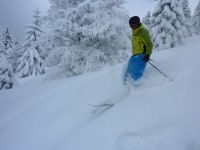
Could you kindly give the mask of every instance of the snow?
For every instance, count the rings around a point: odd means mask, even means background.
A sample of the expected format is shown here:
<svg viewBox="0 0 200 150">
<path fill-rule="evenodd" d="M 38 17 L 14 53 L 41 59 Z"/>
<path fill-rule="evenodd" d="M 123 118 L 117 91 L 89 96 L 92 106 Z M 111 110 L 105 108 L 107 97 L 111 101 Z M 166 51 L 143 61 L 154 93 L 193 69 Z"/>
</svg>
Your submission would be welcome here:
<svg viewBox="0 0 200 150">
<path fill-rule="evenodd" d="M 70 78 L 52 80 L 53 76 L 58 72 L 58 68 L 49 68 L 44 75 L 27 77 L 28 78 L 17 78 L 12 89 L 8 90 L 0 90 L 0 150 L 100 150 L 200 150 L 200 106 L 199 94 L 200 84 L 200 73 L 199 62 L 200 52 L 198 48 L 200 45 L 200 36 L 194 36 L 186 39 L 186 44 L 174 48 L 160 51 L 153 51 L 151 58 L 155 66 L 170 77 L 170 80 L 161 74 L 149 64 L 148 64 L 142 79 L 141 80 L 142 84 L 139 88 L 135 88 L 129 85 L 123 85 L 122 78 L 125 69 L 127 65 L 126 63 L 110 67 L 105 68 L 101 70 Z M 142 0 L 142 2 L 138 1 L 131 1 L 131 5 L 127 4 L 131 16 L 136 15 L 143 17 L 150 8 L 153 9 L 156 2 Z M 117 102 L 114 106 L 108 109 L 100 108 L 97 112 L 91 113 L 97 109 L 88 105 L 89 104 L 98 105 L 106 102 L 113 103 Z M 196 2 L 191 1 L 190 4 L 196 6 Z"/>
<path fill-rule="evenodd" d="M 90 73 L 66 79 L 59 79 L 51 81 L 50 75 L 54 73 L 48 70 L 47 74 L 32 78 L 18 79 L 19 85 L 10 90 L 0 90 L 0 149 L 5 150 L 47 150 L 51 149 L 62 150 L 80 150 L 145 150 L 200 150 L 200 102 L 199 98 L 200 80 L 200 74 L 199 61 L 200 51 L 198 50 L 200 37 L 196 36 L 187 39 L 186 44 L 175 48 L 161 51 L 154 51 L 151 58 L 154 60 L 153 64 L 174 80 L 171 82 L 154 68 L 148 64 L 142 80 L 142 84 L 139 88 L 135 88 L 129 85 L 125 86 L 122 81 L 122 76 L 127 64 L 125 63 Z M 100 104 L 107 100 L 111 102 L 119 101 L 109 109 L 100 108 L 98 112 L 92 113 L 96 108 L 90 106 L 87 104 Z"/>
</svg>

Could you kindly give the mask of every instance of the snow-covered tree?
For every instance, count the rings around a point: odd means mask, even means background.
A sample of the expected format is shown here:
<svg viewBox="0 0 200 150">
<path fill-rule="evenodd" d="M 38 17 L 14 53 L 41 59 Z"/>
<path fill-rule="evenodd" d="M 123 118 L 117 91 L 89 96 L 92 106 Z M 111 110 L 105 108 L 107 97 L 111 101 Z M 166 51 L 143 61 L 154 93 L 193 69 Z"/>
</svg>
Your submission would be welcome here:
<svg viewBox="0 0 200 150">
<path fill-rule="evenodd" d="M 187 32 L 188 30 L 188 35 L 191 36 L 192 36 L 192 26 L 191 13 L 191 9 L 189 7 L 189 1 L 187 0 L 180 0 L 180 2 L 179 2 L 181 5 L 182 6 L 184 15 L 186 19 L 185 21 Z"/>
<path fill-rule="evenodd" d="M 183 12 L 183 10 L 177 0 L 159 0 L 152 14 L 152 26 L 151 35 L 154 46 L 155 49 L 160 50 L 176 47 L 175 46 L 178 44 L 184 43 L 185 39 L 188 35 L 187 30 L 185 24 L 185 18 Z"/>
<path fill-rule="evenodd" d="M 22 47 L 22 44 L 18 44 L 14 46 L 13 45 L 12 51 L 11 51 L 7 54 L 7 58 L 8 62 L 12 65 L 13 69 L 14 74 L 15 73 L 17 68 L 18 64 L 17 62 L 20 57 L 22 57 L 23 53 L 25 52 L 21 51 Z"/>
<path fill-rule="evenodd" d="M 45 73 L 43 64 L 43 60 L 41 59 L 37 50 L 33 47 L 34 48 L 29 48 L 18 61 L 19 64 L 17 68 L 18 76 L 21 77 L 27 77 L 33 75 L 37 76 L 38 75 L 44 74 Z"/>
<path fill-rule="evenodd" d="M 12 68 L 10 64 L 7 61 L 6 56 L 2 53 L 0 53 L 0 90 L 3 89 L 8 89 L 12 88 L 13 82 L 12 78 L 13 76 Z"/>
<path fill-rule="evenodd" d="M 49 0 L 51 5 L 46 18 L 52 31 L 51 36 L 52 44 L 56 47 L 56 51 L 51 52 L 54 53 L 61 53 L 59 47 L 63 50 L 63 46 L 67 46 L 64 53 L 60 56 L 61 57 L 61 65 L 63 70 L 68 70 L 74 75 L 94 70 L 105 65 L 113 64 L 114 60 L 118 63 L 127 58 L 127 52 L 128 54 L 127 46 L 130 46 L 130 41 L 129 36 L 131 32 L 128 26 L 128 14 L 122 6 L 125 0 L 116 0 L 112 1 L 104 0 L 81 0 L 77 1 L 71 0 Z M 50 54 L 55 56 L 58 54 Z M 76 68 L 80 68 L 78 72 Z"/>
<path fill-rule="evenodd" d="M 0 42 L 0 53 L 2 53 L 6 55 L 6 50 L 4 45 Z"/>
<path fill-rule="evenodd" d="M 33 24 L 27 25 L 25 26 L 29 29 L 26 30 L 26 36 L 25 41 L 22 45 L 22 49 L 17 53 L 22 56 L 17 61 L 18 66 L 16 70 L 17 74 L 18 72 L 19 77 L 27 77 L 31 75 L 35 75 L 44 74 L 45 71 L 44 70 L 43 62 L 40 55 L 41 51 L 42 51 L 39 45 L 40 41 L 40 38 L 43 32 L 41 29 L 41 23 L 38 8 L 35 12 L 35 13 L 33 16 L 34 19 Z"/>
<path fill-rule="evenodd" d="M 13 42 L 15 46 L 19 44 L 17 37 L 14 42 Z"/>
<path fill-rule="evenodd" d="M 106 1 L 108 0 L 82 0 L 73 2 L 70 0 L 49 0 L 51 4 L 51 7 L 49 11 L 49 15 L 47 16 L 50 26 L 53 30 L 54 41 L 56 46 L 65 46 L 66 44 L 75 45 L 83 44 L 88 47 L 93 46 L 97 48 L 102 47 L 105 45 L 114 45 L 108 40 L 114 40 L 113 36 L 116 36 L 121 33 L 121 36 L 126 35 L 127 30 L 122 30 L 122 27 L 128 27 L 127 22 L 128 16 L 125 12 L 119 5 L 122 5 L 124 0 Z M 105 42 L 107 44 L 101 44 Z M 125 23 L 125 25 L 121 24 Z M 124 32 L 121 31 L 126 31 Z"/>
<path fill-rule="evenodd" d="M 10 34 L 9 27 L 5 27 L 7 28 L 3 31 L 2 38 L 1 40 L 6 50 L 8 50 L 12 48 L 12 46 L 13 42 L 11 37 Z"/>
<path fill-rule="evenodd" d="M 149 30 L 150 32 L 151 24 L 151 13 L 149 10 L 143 19 L 142 20 L 143 25 L 144 23 L 145 28 Z"/>
<path fill-rule="evenodd" d="M 44 32 L 42 31 L 41 27 L 42 23 L 40 19 L 40 12 L 38 9 L 34 11 L 33 19 L 33 23 L 31 24 L 25 25 L 25 27 L 29 28 L 26 30 L 26 34 L 25 41 L 23 44 L 23 51 L 26 51 L 29 47 L 33 46 L 31 47 L 35 47 L 36 50 L 38 50 L 38 52 L 41 52 L 40 46 L 39 48 L 37 41 L 38 43 L 39 39 Z"/>
<path fill-rule="evenodd" d="M 184 15 L 186 18 L 187 19 L 191 19 L 191 9 L 189 7 L 189 1 L 187 0 L 180 0 L 180 2 L 178 3 L 180 3 L 183 10 Z"/>
<path fill-rule="evenodd" d="M 198 35 L 200 35 L 200 1 L 199 1 L 194 11 L 194 13 L 192 17 L 192 22 L 194 29 L 194 33 Z"/>
</svg>

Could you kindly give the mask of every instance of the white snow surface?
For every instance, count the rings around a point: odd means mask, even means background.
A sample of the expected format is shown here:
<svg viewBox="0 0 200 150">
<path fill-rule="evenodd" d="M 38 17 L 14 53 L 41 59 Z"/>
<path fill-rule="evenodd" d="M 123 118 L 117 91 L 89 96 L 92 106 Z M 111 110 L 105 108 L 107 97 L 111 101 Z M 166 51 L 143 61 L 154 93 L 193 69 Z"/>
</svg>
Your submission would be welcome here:
<svg viewBox="0 0 200 150">
<path fill-rule="evenodd" d="M 151 57 L 154 61 L 153 64 L 174 80 L 171 82 L 148 63 L 142 80 L 143 84 L 139 87 L 135 88 L 130 85 L 123 85 L 122 76 L 127 64 L 122 64 L 100 70 L 95 72 L 66 79 L 59 79 L 51 81 L 48 77 L 56 71 L 48 70 L 48 75 L 18 79 L 19 85 L 15 85 L 13 89 L 0 91 L 0 149 L 3 150 L 200 150 L 200 91 L 200 49 L 200 36 L 194 36 L 187 39 L 186 44 L 172 49 L 158 51 L 154 51 Z M 109 109 L 101 108 L 94 113 L 92 113 L 96 108 L 90 106 L 87 104 L 97 104 L 106 103 L 105 101 L 117 103 Z"/>
</svg>

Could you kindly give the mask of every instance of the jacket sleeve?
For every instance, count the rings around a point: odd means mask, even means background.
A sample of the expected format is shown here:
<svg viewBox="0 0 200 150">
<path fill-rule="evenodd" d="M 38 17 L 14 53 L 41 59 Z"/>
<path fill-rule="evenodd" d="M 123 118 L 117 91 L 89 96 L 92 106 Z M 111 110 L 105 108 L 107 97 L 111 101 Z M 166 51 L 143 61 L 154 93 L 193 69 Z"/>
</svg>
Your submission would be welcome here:
<svg viewBox="0 0 200 150">
<path fill-rule="evenodd" d="M 146 51 L 145 54 L 151 55 L 153 47 L 152 41 L 151 40 L 150 35 L 148 30 L 144 29 L 142 32 L 142 36 L 143 42 L 144 42 L 146 47 Z"/>
</svg>

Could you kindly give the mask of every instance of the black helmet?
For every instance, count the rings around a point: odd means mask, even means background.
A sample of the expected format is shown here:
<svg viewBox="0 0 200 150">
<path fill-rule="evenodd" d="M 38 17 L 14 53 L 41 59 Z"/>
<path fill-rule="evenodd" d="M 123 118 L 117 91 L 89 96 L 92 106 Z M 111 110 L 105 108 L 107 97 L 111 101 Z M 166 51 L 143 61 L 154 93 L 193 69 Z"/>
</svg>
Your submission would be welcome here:
<svg viewBox="0 0 200 150">
<path fill-rule="evenodd" d="M 140 18 L 138 16 L 134 16 L 129 19 L 129 24 L 140 24 Z"/>
</svg>

